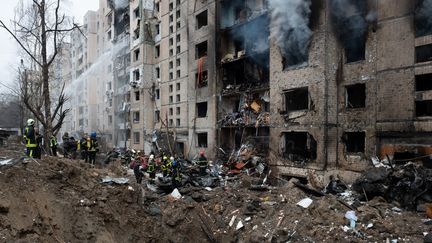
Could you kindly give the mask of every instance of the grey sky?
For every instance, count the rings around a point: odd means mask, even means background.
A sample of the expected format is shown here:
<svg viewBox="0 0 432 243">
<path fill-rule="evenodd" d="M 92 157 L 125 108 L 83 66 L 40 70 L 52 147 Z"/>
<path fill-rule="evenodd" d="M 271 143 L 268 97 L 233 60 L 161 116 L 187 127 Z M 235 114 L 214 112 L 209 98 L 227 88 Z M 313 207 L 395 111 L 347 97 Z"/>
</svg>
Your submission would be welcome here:
<svg viewBox="0 0 432 243">
<path fill-rule="evenodd" d="M 17 55 L 18 44 L 15 43 L 13 39 L 5 30 L 0 28 L 0 83 L 10 86 L 12 86 L 16 75 L 14 70 L 19 63 L 20 59 Z M 65 9 L 69 9 L 71 14 L 74 16 L 77 22 L 82 22 L 83 15 L 89 10 L 97 10 L 99 4 L 99 0 L 65 0 L 64 3 Z M 2 4 L 0 10 L 0 19 L 8 24 L 14 16 L 14 10 L 18 0 L 1 0 Z M 6 92 L 5 88 L 0 84 L 0 92 Z M 31 0 L 23 0 L 27 1 L 31 2 Z"/>
</svg>

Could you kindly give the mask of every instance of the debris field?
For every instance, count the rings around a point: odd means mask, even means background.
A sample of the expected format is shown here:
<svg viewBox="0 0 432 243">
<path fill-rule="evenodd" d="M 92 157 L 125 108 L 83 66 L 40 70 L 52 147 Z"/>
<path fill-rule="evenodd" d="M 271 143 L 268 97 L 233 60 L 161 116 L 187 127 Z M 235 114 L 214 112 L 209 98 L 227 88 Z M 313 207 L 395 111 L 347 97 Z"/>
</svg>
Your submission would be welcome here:
<svg viewBox="0 0 432 243">
<path fill-rule="evenodd" d="M 426 206 L 423 210 L 406 210 L 405 205 L 396 201 L 392 203 L 379 196 L 370 197 L 367 201 L 358 201 L 361 197 L 348 185 L 346 190 L 335 179 L 323 190 L 306 185 L 295 179 L 287 180 L 270 176 L 265 184 L 261 178 L 247 174 L 244 169 L 240 174 L 222 177 L 224 182 L 212 187 L 187 185 L 170 192 L 162 191 L 145 180 L 141 185 L 137 184 L 130 170 L 117 160 L 106 166 L 99 165 L 93 168 L 81 161 L 62 158 L 46 157 L 40 160 L 22 164 L 19 151 L 11 148 L 0 148 L 0 155 L 0 186 L 0 242 L 418 242 L 427 241 L 431 227 Z"/>
</svg>

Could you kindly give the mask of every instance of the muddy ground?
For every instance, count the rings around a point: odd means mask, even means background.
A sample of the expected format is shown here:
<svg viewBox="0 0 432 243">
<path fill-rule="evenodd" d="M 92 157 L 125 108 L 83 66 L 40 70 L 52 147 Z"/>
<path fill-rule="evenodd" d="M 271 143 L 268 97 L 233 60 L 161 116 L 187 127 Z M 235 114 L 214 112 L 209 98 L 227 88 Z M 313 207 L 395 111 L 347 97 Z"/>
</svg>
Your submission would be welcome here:
<svg viewBox="0 0 432 243">
<path fill-rule="evenodd" d="M 393 242 L 423 242 L 425 233 L 430 232 L 431 226 L 423 222 L 427 217 L 425 213 L 399 211 L 392 208 L 399 205 L 390 204 L 378 198 L 362 204 L 355 210 L 358 218 L 355 229 L 348 229 L 348 220 L 344 217 L 346 212 L 350 210 L 346 202 L 332 194 L 318 197 L 308 194 L 296 187 L 290 182 L 262 191 L 249 190 L 250 184 L 255 179 L 244 175 L 232 179 L 223 187 L 214 188 L 210 191 L 204 188 L 189 187 L 178 189 L 183 197 L 177 201 L 168 195 L 156 193 L 148 189 L 145 182 L 141 185 L 137 185 L 131 175 L 118 162 L 105 167 L 93 168 L 81 161 L 61 158 L 45 157 L 37 162 L 31 162 L 25 165 L 19 159 L 22 155 L 22 148 L 0 148 L 0 159 L 15 158 L 14 163 L 0 167 L 0 242 L 251 242 Z M 130 178 L 129 184 L 122 185 L 101 183 L 103 177 L 108 176 L 126 176 Z M 314 202 L 307 208 L 303 208 L 295 204 L 305 197 L 311 198 Z M 236 230 L 240 220 L 244 226 Z"/>
</svg>

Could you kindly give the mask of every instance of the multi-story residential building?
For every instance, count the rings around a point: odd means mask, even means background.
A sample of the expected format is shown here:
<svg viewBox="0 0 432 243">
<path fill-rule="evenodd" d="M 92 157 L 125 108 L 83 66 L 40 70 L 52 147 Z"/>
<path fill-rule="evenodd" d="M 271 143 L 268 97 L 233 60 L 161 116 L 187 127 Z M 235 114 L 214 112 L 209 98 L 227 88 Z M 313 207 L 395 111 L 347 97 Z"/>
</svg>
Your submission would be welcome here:
<svg viewBox="0 0 432 243">
<path fill-rule="evenodd" d="M 122 120 L 122 116 L 128 118 L 129 113 L 122 115 L 127 110 L 126 105 L 121 106 L 122 102 L 128 91 L 129 42 L 128 36 L 129 12 L 128 6 L 116 7 L 114 1 L 100 0 L 98 11 L 89 11 L 84 17 L 84 23 L 81 31 L 75 30 L 71 35 L 72 55 L 72 81 L 66 88 L 71 99 L 69 106 L 71 110 L 69 117 L 72 125 L 63 127 L 62 132 L 77 133 L 81 134 L 96 131 L 102 139 L 104 145 L 108 147 L 123 146 L 127 143 L 128 125 L 127 121 Z"/>
<path fill-rule="evenodd" d="M 70 98 L 70 110 L 71 124 L 70 131 L 63 130 L 63 132 L 89 132 L 96 129 L 98 124 L 97 109 L 99 100 L 98 97 L 89 91 L 96 90 L 97 78 L 93 75 L 87 75 L 90 73 L 95 71 L 94 68 L 90 69 L 95 63 L 97 59 L 96 46 L 97 48 L 97 29 L 96 25 L 97 13 L 94 11 L 88 11 L 84 18 L 84 22 L 82 31 L 74 30 L 71 37 L 72 53 L 72 82 L 66 87 L 67 93 Z"/>
<path fill-rule="evenodd" d="M 422 1 L 399 1 L 395 2 L 375 1 L 368 4 L 352 0 L 350 15 L 342 12 L 336 1 L 318 1 L 310 6 L 309 26 L 312 33 L 304 62 L 285 62 L 279 46 L 273 42 L 270 48 L 270 84 L 271 102 L 270 160 L 280 173 L 305 177 L 312 171 L 319 177 L 344 171 L 341 175 L 350 182 L 356 173 L 371 165 L 371 157 L 377 156 L 381 159 L 389 158 L 396 161 L 419 157 L 430 154 L 432 141 L 430 137 L 432 112 L 429 83 L 432 71 L 432 55 L 431 28 L 422 22 L 416 21 Z"/>
<path fill-rule="evenodd" d="M 214 82 L 207 86 L 208 80 L 213 80 L 214 74 L 209 78 L 209 73 L 215 73 L 214 64 L 214 52 L 215 40 L 214 36 L 215 2 L 211 1 L 193 3 L 192 1 L 140 1 L 136 0 L 130 2 L 131 52 L 131 68 L 130 73 L 131 95 L 132 147 L 136 149 L 143 149 L 148 152 L 160 149 L 172 152 L 181 156 L 193 156 L 201 149 L 205 149 L 212 153 L 216 140 L 210 138 L 216 136 L 214 126 L 216 122 L 216 96 L 214 96 L 216 87 Z"/>
<path fill-rule="evenodd" d="M 370 166 L 370 158 L 376 156 L 398 160 L 429 154 L 432 142 L 429 138 L 432 113 L 429 82 L 432 75 L 431 28 L 423 20 L 429 16 L 421 16 L 422 1 L 413 2 L 399 1 L 397 5 L 389 2 L 334 1 L 300 1 L 296 7 L 281 1 L 249 0 L 194 1 L 182 0 L 131 0 L 128 12 L 129 31 L 128 48 L 115 57 L 128 57 L 131 66 L 123 58 L 115 69 L 113 83 L 105 90 L 114 90 L 116 113 L 110 113 L 124 131 L 123 137 L 114 135 L 115 144 L 148 152 L 159 148 L 192 158 L 201 149 L 205 150 L 210 158 L 221 156 L 219 150 L 228 154 L 245 146 L 253 146 L 258 154 L 269 159 L 273 171 L 290 176 L 305 177 L 313 173 L 321 178 L 340 171 L 347 171 L 341 176 L 350 177 Z M 86 64 L 78 62 L 84 54 L 75 44 L 73 68 L 78 75 Z M 116 29 L 115 24 L 111 24 L 111 29 L 105 28 L 104 36 Z M 344 11 L 343 2 L 350 2 L 350 11 Z M 98 10 L 100 16 L 110 16 L 110 12 Z M 117 9 L 117 17 L 127 15 Z M 81 125 L 78 111 L 76 123 Z M 89 99 L 88 110 L 94 102 Z M 129 85 L 124 81 L 128 75 Z"/>
</svg>

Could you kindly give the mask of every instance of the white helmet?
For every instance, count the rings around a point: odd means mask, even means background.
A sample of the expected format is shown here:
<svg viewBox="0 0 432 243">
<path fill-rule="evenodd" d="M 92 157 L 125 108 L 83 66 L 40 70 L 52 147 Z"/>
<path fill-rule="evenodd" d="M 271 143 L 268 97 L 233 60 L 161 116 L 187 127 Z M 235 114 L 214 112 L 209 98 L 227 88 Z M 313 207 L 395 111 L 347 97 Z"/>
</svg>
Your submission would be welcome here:
<svg viewBox="0 0 432 243">
<path fill-rule="evenodd" d="M 32 119 L 28 119 L 27 121 L 27 125 L 30 126 L 34 125 L 35 123 L 36 122 Z"/>
<path fill-rule="evenodd" d="M 174 157 L 171 156 L 170 159 L 170 161 L 174 161 Z"/>
<path fill-rule="evenodd" d="M 153 154 L 149 156 L 149 159 L 154 159 L 154 155 Z"/>
</svg>

